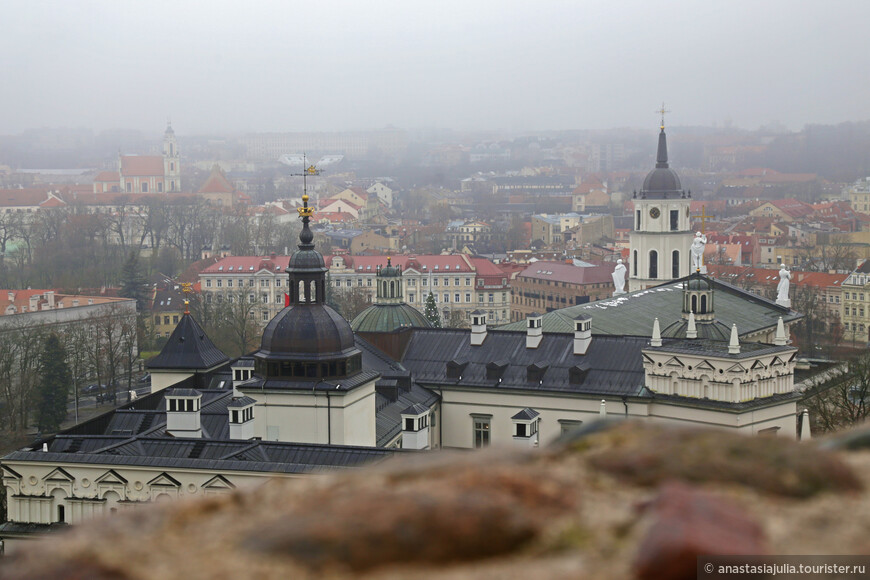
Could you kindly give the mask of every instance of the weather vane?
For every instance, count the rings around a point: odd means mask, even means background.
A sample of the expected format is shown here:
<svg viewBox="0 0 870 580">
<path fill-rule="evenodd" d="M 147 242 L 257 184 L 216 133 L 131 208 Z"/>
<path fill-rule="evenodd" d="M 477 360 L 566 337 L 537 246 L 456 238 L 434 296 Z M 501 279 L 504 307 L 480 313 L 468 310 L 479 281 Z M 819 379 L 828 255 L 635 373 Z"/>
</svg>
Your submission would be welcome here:
<svg viewBox="0 0 870 580">
<path fill-rule="evenodd" d="M 665 108 L 665 104 L 663 101 L 661 108 L 655 111 L 661 115 L 661 123 L 660 127 L 663 131 L 664 130 L 665 126 L 664 118 L 665 114 L 671 112 Z"/>
<path fill-rule="evenodd" d="M 308 206 L 309 197 L 307 193 L 307 177 L 310 175 L 320 175 L 320 170 L 318 170 L 314 164 L 312 164 L 304 169 L 302 173 L 295 173 L 290 176 L 303 176 L 303 194 L 302 199 L 303 203 L 302 207 L 297 208 L 300 218 L 309 218 L 313 216 L 314 208 Z M 303 152 L 303 168 L 308 160 L 306 156 Z"/>
</svg>

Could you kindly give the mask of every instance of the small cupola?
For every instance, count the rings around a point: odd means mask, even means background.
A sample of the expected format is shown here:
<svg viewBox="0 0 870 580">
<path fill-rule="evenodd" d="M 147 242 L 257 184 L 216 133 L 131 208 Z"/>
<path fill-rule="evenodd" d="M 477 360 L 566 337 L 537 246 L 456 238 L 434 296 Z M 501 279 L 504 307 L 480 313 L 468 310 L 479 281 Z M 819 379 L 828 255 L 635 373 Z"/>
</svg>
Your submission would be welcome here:
<svg viewBox="0 0 870 580">
<path fill-rule="evenodd" d="M 688 320 L 690 313 L 693 313 L 696 323 L 712 322 L 715 318 L 714 309 L 714 296 L 713 283 L 708 277 L 696 272 L 683 282 L 683 293 L 682 316 L 684 320 Z"/>
<path fill-rule="evenodd" d="M 542 315 L 536 313 L 532 313 L 527 316 L 527 328 L 526 349 L 536 349 L 540 344 L 542 340 Z"/>
<path fill-rule="evenodd" d="M 585 355 L 591 343 L 592 338 L 591 327 L 592 316 L 582 313 L 574 319 L 574 334 L 573 351 L 575 355 Z"/>
<path fill-rule="evenodd" d="M 236 440 L 248 440 L 254 438 L 254 407 L 256 400 L 250 397 L 245 396 L 234 398 L 227 406 L 229 417 L 229 438 Z"/>
<path fill-rule="evenodd" d="M 518 443 L 523 447 L 537 447 L 539 440 L 538 429 L 539 431 L 540 414 L 532 408 L 525 408 L 511 418 L 513 426 L 513 440 Z"/>
<path fill-rule="evenodd" d="M 471 313 L 472 320 L 470 340 L 471 346 L 478 346 L 482 345 L 486 338 L 487 334 L 487 315 L 485 311 L 481 310 L 476 310 Z"/>
<path fill-rule="evenodd" d="M 407 408 L 401 413 L 402 425 L 402 447 L 406 449 L 416 449 L 418 450 L 429 449 L 429 437 L 430 423 L 429 417 L 431 410 L 427 407 L 418 403 Z"/>
<path fill-rule="evenodd" d="M 242 357 L 233 362 L 231 366 L 233 388 L 236 389 L 238 385 L 247 381 L 253 378 L 254 366 L 254 359 Z M 243 396 L 237 391 L 233 393 L 237 397 Z"/>
<path fill-rule="evenodd" d="M 201 401 L 202 395 L 199 391 L 192 389 L 176 389 L 167 390 L 165 395 L 166 407 L 166 433 L 174 437 L 189 437 L 198 438 L 202 437 L 201 422 Z"/>
</svg>

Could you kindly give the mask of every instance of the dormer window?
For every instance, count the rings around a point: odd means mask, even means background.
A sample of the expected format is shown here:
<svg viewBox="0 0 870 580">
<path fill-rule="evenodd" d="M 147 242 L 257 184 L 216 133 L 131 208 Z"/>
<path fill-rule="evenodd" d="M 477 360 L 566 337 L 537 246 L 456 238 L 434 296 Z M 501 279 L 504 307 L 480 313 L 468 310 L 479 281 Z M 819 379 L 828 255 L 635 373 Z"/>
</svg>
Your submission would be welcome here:
<svg viewBox="0 0 870 580">
<path fill-rule="evenodd" d="M 456 379 L 461 378 L 462 374 L 467 366 L 469 361 L 462 359 L 456 359 L 448 362 L 447 365 L 447 378 L 452 378 Z"/>
<path fill-rule="evenodd" d="M 506 360 L 500 360 L 491 362 L 486 365 L 486 375 L 487 379 L 501 379 L 510 363 Z"/>
<path fill-rule="evenodd" d="M 587 362 L 582 364 L 576 365 L 569 369 L 569 383 L 575 385 L 582 384 L 585 380 L 588 373 L 590 369 L 590 365 Z"/>
<path fill-rule="evenodd" d="M 541 382 L 549 366 L 545 363 L 537 362 L 527 367 L 527 380 L 530 382 Z"/>
</svg>

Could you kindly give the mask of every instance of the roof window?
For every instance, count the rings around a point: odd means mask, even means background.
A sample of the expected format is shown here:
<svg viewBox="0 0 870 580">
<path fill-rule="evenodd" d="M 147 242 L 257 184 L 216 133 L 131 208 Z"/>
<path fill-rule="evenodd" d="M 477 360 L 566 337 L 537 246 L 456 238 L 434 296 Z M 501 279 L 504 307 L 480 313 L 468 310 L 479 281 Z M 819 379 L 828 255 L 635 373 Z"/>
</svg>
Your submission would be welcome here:
<svg viewBox="0 0 870 580">
<path fill-rule="evenodd" d="M 221 271 L 223 271 L 223 266 L 219 266 L 218 270 Z"/>
</svg>

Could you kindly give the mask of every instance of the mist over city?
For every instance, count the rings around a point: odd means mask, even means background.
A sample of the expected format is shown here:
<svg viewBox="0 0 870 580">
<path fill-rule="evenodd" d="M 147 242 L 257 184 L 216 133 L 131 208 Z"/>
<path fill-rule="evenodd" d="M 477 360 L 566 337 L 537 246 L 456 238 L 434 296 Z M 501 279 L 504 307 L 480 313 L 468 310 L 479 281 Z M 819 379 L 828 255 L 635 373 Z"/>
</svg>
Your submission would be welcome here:
<svg viewBox="0 0 870 580">
<path fill-rule="evenodd" d="M 866 576 L 870 472 L 870 84 L 866 2 L 721 1 L 363 2 L 10 1 L 0 11 L 0 396 L 0 578 L 607 578 L 639 580 L 740 577 L 748 573 Z"/>
</svg>

